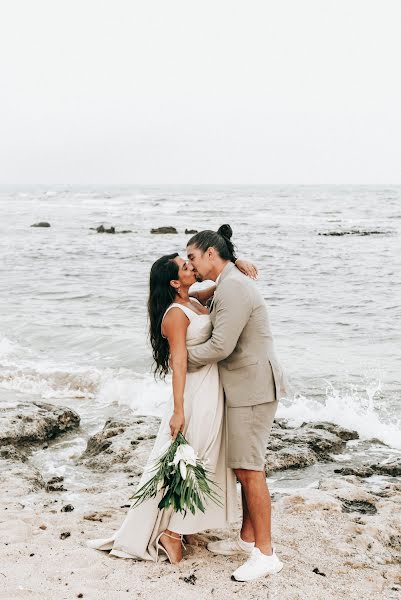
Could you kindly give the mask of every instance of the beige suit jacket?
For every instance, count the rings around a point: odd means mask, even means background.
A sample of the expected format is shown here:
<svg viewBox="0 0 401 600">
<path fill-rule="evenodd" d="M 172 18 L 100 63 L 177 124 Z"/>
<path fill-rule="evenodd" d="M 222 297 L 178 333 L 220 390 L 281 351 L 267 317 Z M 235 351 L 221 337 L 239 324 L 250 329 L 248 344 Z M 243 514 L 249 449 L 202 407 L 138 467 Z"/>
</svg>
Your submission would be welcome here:
<svg viewBox="0 0 401 600">
<path fill-rule="evenodd" d="M 285 395 L 285 379 L 275 352 L 265 301 L 254 281 L 244 275 L 231 263 L 227 263 L 220 276 L 215 293 L 211 314 L 213 329 L 211 338 L 203 344 L 188 349 L 188 370 L 218 361 L 219 370 L 228 406 L 249 406 L 273 401 Z"/>
</svg>

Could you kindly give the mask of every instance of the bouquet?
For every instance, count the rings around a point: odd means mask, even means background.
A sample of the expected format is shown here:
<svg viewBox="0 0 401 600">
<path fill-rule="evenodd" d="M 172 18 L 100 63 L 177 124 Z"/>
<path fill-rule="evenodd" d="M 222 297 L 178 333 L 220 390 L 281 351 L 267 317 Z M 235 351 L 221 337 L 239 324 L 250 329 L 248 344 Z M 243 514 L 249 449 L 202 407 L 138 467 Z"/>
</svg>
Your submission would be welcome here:
<svg viewBox="0 0 401 600">
<path fill-rule="evenodd" d="M 176 438 L 162 454 L 160 458 L 146 470 L 154 473 L 153 477 L 149 480 L 131 497 L 133 501 L 131 508 L 135 507 L 150 498 L 154 498 L 161 490 L 164 494 L 158 505 L 158 509 L 166 509 L 171 506 L 175 511 L 184 512 L 184 517 L 189 509 L 193 515 L 197 509 L 205 512 L 205 500 L 209 499 L 222 507 L 222 504 L 213 486 L 218 487 L 211 479 L 203 461 L 198 458 L 194 450 L 188 443 L 182 433 L 178 433 Z"/>
</svg>

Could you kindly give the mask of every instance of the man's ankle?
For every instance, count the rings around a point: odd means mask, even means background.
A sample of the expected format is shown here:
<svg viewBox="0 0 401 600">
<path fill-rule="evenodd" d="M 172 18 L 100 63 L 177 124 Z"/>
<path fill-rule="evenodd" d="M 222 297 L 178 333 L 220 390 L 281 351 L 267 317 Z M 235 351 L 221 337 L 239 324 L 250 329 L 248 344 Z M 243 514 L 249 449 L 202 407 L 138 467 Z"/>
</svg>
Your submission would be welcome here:
<svg viewBox="0 0 401 600">
<path fill-rule="evenodd" d="M 263 545 L 255 545 L 260 551 L 263 554 L 268 556 L 272 556 L 273 552 L 273 549 L 271 544 L 265 544 Z"/>
<path fill-rule="evenodd" d="M 244 534 L 241 530 L 240 535 L 240 540 L 246 543 L 255 543 L 255 538 L 252 534 L 248 532 L 244 532 Z"/>
</svg>

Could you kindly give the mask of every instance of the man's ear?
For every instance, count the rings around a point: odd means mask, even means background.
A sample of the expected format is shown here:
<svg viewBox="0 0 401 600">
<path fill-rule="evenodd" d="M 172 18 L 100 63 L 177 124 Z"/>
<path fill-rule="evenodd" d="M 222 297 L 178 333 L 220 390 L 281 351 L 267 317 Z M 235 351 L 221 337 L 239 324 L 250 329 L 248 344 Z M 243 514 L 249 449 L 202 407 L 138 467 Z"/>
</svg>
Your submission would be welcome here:
<svg viewBox="0 0 401 600">
<path fill-rule="evenodd" d="M 213 247 L 209 247 L 207 251 L 208 252 L 208 256 L 210 260 L 214 260 L 216 253 L 215 248 Z"/>
</svg>

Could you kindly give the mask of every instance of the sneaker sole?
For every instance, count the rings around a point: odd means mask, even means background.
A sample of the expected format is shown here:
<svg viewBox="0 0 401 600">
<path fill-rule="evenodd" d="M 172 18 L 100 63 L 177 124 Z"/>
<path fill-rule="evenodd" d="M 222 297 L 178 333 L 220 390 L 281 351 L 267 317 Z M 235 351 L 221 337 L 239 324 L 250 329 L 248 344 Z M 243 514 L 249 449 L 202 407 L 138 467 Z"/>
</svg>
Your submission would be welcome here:
<svg viewBox="0 0 401 600">
<path fill-rule="evenodd" d="M 238 578 L 233 574 L 231 577 L 232 580 L 242 582 L 247 582 L 251 581 L 270 575 L 276 574 L 280 572 L 283 568 L 284 565 L 281 563 L 273 570 L 268 572 L 263 575 L 260 575 L 256 577 L 242 578 Z"/>
<path fill-rule="evenodd" d="M 250 556 L 251 553 L 249 553 L 245 551 L 237 550 L 239 551 L 222 551 L 214 550 L 207 548 L 208 551 L 214 554 L 226 556 L 235 556 L 239 555 Z"/>
</svg>

